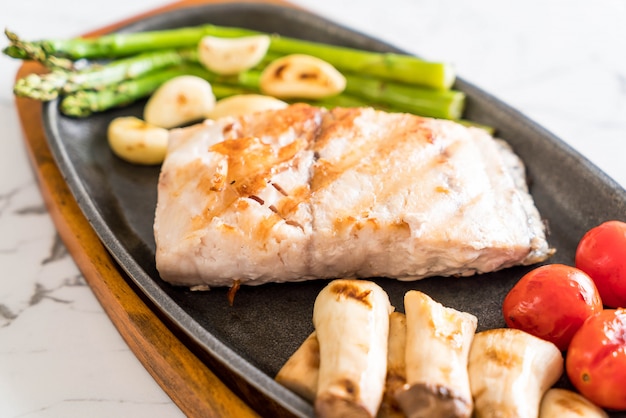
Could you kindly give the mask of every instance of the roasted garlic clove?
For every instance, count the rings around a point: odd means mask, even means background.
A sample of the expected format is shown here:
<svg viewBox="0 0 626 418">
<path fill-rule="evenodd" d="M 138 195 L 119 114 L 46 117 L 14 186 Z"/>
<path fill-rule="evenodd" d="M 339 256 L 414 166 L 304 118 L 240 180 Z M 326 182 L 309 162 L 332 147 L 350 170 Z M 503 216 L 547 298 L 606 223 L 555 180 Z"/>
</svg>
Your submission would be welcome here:
<svg viewBox="0 0 626 418">
<path fill-rule="evenodd" d="M 375 417 L 381 402 L 384 390 L 387 367 L 387 350 L 389 326 L 389 315 L 393 310 L 386 292 L 372 281 L 339 279 L 331 282 L 318 294 L 314 305 L 313 320 L 320 348 L 320 364 L 318 386 L 315 402 L 315 411 L 318 417 Z"/>
<path fill-rule="evenodd" d="M 206 118 L 209 113 L 213 110 L 216 100 L 209 82 L 197 76 L 185 75 L 170 79 L 158 88 L 148 100 L 144 109 L 144 120 L 150 124 L 169 129 Z"/>
<path fill-rule="evenodd" d="M 305 340 L 295 352 L 291 356 L 279 371 L 275 378 L 276 381 L 299 395 L 310 402 L 314 403 L 318 385 L 319 365 L 320 360 L 319 345 L 315 330 Z"/>
<path fill-rule="evenodd" d="M 287 107 L 287 103 L 274 97 L 270 96 L 255 94 L 241 94 L 224 98 L 216 102 L 213 110 L 209 113 L 208 117 L 212 119 L 217 119 L 228 116 L 239 116 L 260 111 L 280 109 Z"/>
<path fill-rule="evenodd" d="M 129 116 L 115 118 L 110 123 L 107 130 L 107 137 L 109 145 L 114 154 L 123 159 L 134 164 L 149 165 L 160 164 L 165 157 L 167 150 L 169 134 L 168 130 L 160 127 L 154 126 L 136 117 Z"/>
<path fill-rule="evenodd" d="M 257 35 L 235 38 L 224 38 L 209 36 L 203 37 L 199 43 L 198 48 L 198 58 L 201 64 L 211 71 L 220 74 L 226 75 L 235 74 L 252 68 L 258 64 L 265 56 L 270 45 L 271 41 L 269 35 Z"/>
<path fill-rule="evenodd" d="M 578 418 L 582 417 L 589 418 L 607 418 L 610 416 L 605 411 L 578 393 L 569 390 L 558 388 L 552 388 L 545 393 L 542 399 L 540 406 L 539 418 Z"/>
<path fill-rule="evenodd" d="M 408 291 L 405 295 L 404 302 L 406 317 L 406 384 L 394 395 L 408 418 L 426 417 L 470 417 L 473 406 L 467 368 L 469 352 L 477 325 L 477 318 L 473 315 L 444 306 L 420 291 Z"/>
<path fill-rule="evenodd" d="M 561 377 L 563 370 L 563 357 L 556 345 L 520 330 L 507 328 L 499 328 L 480 332 L 475 335 L 470 351 L 468 368 L 470 379 L 470 385 L 474 399 L 474 414 L 475 418 L 500 417 L 537 418 L 541 400 L 544 394 Z"/>
<path fill-rule="evenodd" d="M 276 59 L 263 70 L 260 79 L 260 88 L 263 93 L 283 99 L 293 98 L 310 99 L 320 99 L 341 93 L 346 87 L 346 78 L 330 64 L 323 60 L 309 55 L 299 54 L 293 54 Z"/>
</svg>

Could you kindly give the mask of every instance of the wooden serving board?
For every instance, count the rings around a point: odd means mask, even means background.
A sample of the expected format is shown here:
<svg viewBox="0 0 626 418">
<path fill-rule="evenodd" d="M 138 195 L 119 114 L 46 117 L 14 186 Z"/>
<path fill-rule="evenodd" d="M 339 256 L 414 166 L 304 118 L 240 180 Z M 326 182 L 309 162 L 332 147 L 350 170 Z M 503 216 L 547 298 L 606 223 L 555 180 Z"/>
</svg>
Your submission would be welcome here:
<svg viewBox="0 0 626 418">
<path fill-rule="evenodd" d="M 131 281 L 112 258 L 83 214 L 57 166 L 48 145 L 42 123 L 42 106 L 40 102 L 29 99 L 16 97 L 16 104 L 28 154 L 47 208 L 62 239 L 95 295 L 127 344 L 151 375 L 186 415 L 192 417 L 256 417 L 260 415 L 285 415 L 260 395 L 249 388 L 235 376 L 226 376 L 227 371 L 211 363 L 210 358 L 162 315 L 133 285 Z M 233 0 L 185 0 L 175 2 L 90 32 L 84 36 L 95 36 L 115 29 L 121 26 L 157 13 L 197 4 L 227 2 Z M 18 71 L 16 78 L 46 71 L 41 65 L 26 61 Z M 266 3 L 287 4 L 279 0 L 262 0 Z"/>
</svg>

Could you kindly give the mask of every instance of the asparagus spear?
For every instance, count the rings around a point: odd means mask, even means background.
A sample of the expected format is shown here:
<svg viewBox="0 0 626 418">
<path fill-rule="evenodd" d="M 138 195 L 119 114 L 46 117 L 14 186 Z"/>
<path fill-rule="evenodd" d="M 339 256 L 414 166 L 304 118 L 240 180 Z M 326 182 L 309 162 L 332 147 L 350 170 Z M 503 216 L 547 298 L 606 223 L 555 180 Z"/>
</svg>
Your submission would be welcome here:
<svg viewBox="0 0 626 418">
<path fill-rule="evenodd" d="M 36 43 L 25 41 L 20 38 L 14 33 L 6 29 L 5 34 L 10 42 L 10 45 L 3 50 L 3 53 L 7 55 L 15 58 L 33 60 L 37 61 L 50 68 L 60 68 L 69 70 L 74 69 L 74 62 L 70 59 L 50 53 Z"/>
<path fill-rule="evenodd" d="M 112 108 L 126 105 L 149 96 L 162 84 L 175 77 L 185 75 L 196 75 L 211 81 L 217 81 L 218 77 L 199 66 L 187 65 L 182 65 L 155 71 L 140 77 L 123 81 L 118 84 L 99 90 L 80 90 L 63 98 L 60 104 L 60 109 L 63 114 L 75 117 L 85 117 L 97 112 L 101 112 Z M 252 91 L 241 86 L 228 85 L 220 85 L 216 84 L 212 86 L 216 98 L 220 98 Z"/>
<path fill-rule="evenodd" d="M 215 36 L 228 37 L 246 36 L 257 32 L 245 29 L 203 25 L 203 26 L 130 33 L 114 33 L 91 38 L 81 37 L 66 39 L 51 39 L 35 41 L 26 41 L 7 29 L 5 33 L 11 44 L 2 51 L 8 56 L 19 59 L 41 60 L 52 56 L 71 60 L 105 58 L 117 58 L 155 50 L 196 46 L 202 37 L 209 35 Z"/>
<path fill-rule="evenodd" d="M 66 94 L 76 92 L 80 90 L 99 90 L 125 80 L 138 77 L 156 70 L 183 63 L 197 61 L 197 52 L 195 48 L 169 49 L 143 53 L 138 55 L 113 61 L 107 64 L 89 67 L 79 71 L 70 71 L 57 68 L 49 73 L 39 75 L 31 74 L 21 79 L 17 80 L 14 86 L 14 92 L 17 96 L 28 97 L 43 101 L 53 100 L 61 94 Z"/>
<path fill-rule="evenodd" d="M 465 94 L 459 91 L 453 90 L 438 91 L 399 83 L 387 82 L 372 78 L 349 74 L 344 74 L 347 82 L 345 92 L 354 96 L 376 103 L 386 104 L 396 110 L 404 111 L 424 116 L 451 119 L 458 119 L 462 116 L 465 100 Z"/>
<path fill-rule="evenodd" d="M 183 65 L 155 71 L 144 76 L 125 81 L 100 91 L 79 91 L 64 98 L 61 102 L 61 111 L 68 116 L 84 117 L 96 112 L 127 104 L 148 96 L 166 81 L 176 76 L 188 74 L 204 78 L 212 84 L 217 91 L 229 91 L 224 88 L 236 89 L 240 92 L 259 92 L 260 70 L 250 70 L 231 76 L 221 76 L 211 72 L 198 65 Z M 452 119 L 460 118 L 460 109 L 464 95 L 460 92 L 441 92 L 365 79 L 355 76 L 351 76 L 353 81 L 349 91 L 337 96 L 315 102 L 316 104 L 326 106 L 371 106 L 388 110 L 405 111 L 422 115 Z M 401 93 L 410 95 L 410 101 L 403 97 Z M 387 92 L 393 93 L 387 96 Z M 425 95 L 420 99 L 421 94 Z"/>
<path fill-rule="evenodd" d="M 47 40 L 28 42 L 8 31 L 4 31 L 11 42 L 10 46 L 4 49 L 5 54 L 21 59 L 49 60 L 53 57 L 65 57 L 74 60 L 82 58 L 114 58 L 158 49 L 190 47 L 195 47 L 202 38 L 207 35 L 229 37 L 252 35 L 260 32 L 239 28 L 218 26 L 209 24 L 195 27 L 131 33 L 115 33 L 93 38 L 75 38 L 63 40 Z M 408 55 L 374 52 L 307 41 L 272 34 L 272 41 L 268 51 L 278 54 L 302 53 L 316 56 L 328 62 L 342 72 L 351 72 L 369 75 L 442 90 L 451 88 L 455 79 L 455 72 L 451 65 L 445 63 L 425 61 Z"/>
</svg>

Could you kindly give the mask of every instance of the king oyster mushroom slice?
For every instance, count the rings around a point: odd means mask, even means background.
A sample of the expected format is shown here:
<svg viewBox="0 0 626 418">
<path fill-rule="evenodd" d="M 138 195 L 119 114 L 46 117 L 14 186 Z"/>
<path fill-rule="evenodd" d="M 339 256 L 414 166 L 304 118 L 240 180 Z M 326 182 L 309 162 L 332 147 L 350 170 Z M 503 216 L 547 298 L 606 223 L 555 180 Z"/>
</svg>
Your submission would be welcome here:
<svg viewBox="0 0 626 418">
<path fill-rule="evenodd" d="M 406 334 L 406 315 L 400 312 L 392 312 L 389 317 L 389 334 L 388 339 L 387 372 L 383 399 L 376 418 L 402 418 L 406 416 L 397 402 L 394 395 L 398 389 L 402 388 L 406 382 L 406 369 L 405 356 Z"/>
<path fill-rule="evenodd" d="M 292 54 L 274 60 L 262 71 L 259 83 L 262 93 L 282 99 L 320 99 L 332 96 L 340 93 L 345 89 L 346 83 L 345 77 L 329 63 L 319 58 L 303 54 Z"/>
<path fill-rule="evenodd" d="M 405 352 L 406 330 L 406 319 L 404 314 L 399 312 L 392 312 L 389 317 L 389 327 L 387 365 L 387 372 L 383 399 L 376 418 L 405 418 L 393 395 L 397 389 L 403 386 L 406 381 L 405 376 Z M 314 403 L 318 385 L 320 354 L 316 332 L 314 330 L 291 356 L 276 375 L 275 380 L 310 402 Z"/>
<path fill-rule="evenodd" d="M 386 292 L 374 282 L 362 280 L 337 279 L 329 283 L 318 295 L 314 303 L 313 320 L 320 348 L 320 365 L 317 392 L 315 402 L 315 411 L 318 417 L 375 417 L 381 402 L 384 390 L 387 367 L 387 351 L 389 324 L 389 315 L 393 310 Z"/>
<path fill-rule="evenodd" d="M 470 351 L 468 368 L 471 388 L 474 399 L 474 416 L 478 418 L 498 417 L 537 418 L 541 399 L 545 392 L 559 379 L 563 371 L 563 356 L 554 344 L 517 329 L 500 328 L 480 332 L 475 335 Z"/>
<path fill-rule="evenodd" d="M 275 378 L 276 381 L 310 402 L 314 403 L 318 385 L 319 365 L 320 360 L 319 345 L 316 333 L 314 330 L 305 340 L 295 352 L 291 356 L 279 371 Z"/>
<path fill-rule="evenodd" d="M 209 70 L 218 74 L 227 75 L 236 74 L 254 67 L 259 64 L 266 54 L 271 42 L 270 36 L 263 34 L 235 38 L 225 38 L 210 36 L 206 36 L 202 38 L 198 45 L 198 58 L 200 63 Z"/>
<path fill-rule="evenodd" d="M 427 417 L 469 417 L 472 412 L 472 397 L 467 369 L 469 351 L 477 325 L 477 318 L 473 315 L 444 306 L 420 291 L 408 291 L 405 295 L 404 302 L 406 317 L 406 384 L 394 395 L 408 418 Z"/>
<path fill-rule="evenodd" d="M 591 418 L 608 418 L 608 413 L 578 393 L 568 390 L 560 388 L 552 388 L 545 393 L 542 399 L 540 406 L 539 418 L 578 418 L 582 417 Z"/>
</svg>

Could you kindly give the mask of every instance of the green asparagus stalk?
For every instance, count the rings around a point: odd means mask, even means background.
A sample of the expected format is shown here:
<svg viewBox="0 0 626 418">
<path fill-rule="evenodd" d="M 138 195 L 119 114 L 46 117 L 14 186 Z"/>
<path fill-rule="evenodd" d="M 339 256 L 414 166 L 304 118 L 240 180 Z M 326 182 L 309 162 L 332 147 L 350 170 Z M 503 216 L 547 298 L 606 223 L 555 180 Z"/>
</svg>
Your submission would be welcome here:
<svg viewBox="0 0 626 418">
<path fill-rule="evenodd" d="M 36 43 L 25 41 L 20 38 L 14 33 L 8 30 L 5 30 L 5 34 L 10 42 L 10 45 L 3 50 L 3 53 L 11 57 L 26 60 L 35 60 L 50 68 L 59 68 L 69 70 L 74 69 L 74 64 L 73 60 L 47 52 L 45 49 Z"/>
<path fill-rule="evenodd" d="M 95 113 L 126 105 L 149 96 L 165 82 L 175 77 L 185 75 L 195 75 L 211 81 L 214 94 L 218 99 L 232 95 L 256 91 L 242 85 L 224 84 L 218 85 L 219 76 L 212 73 L 197 65 L 181 65 L 155 71 L 137 78 L 126 80 L 120 83 L 101 90 L 81 90 L 62 98 L 60 105 L 60 109 L 63 114 L 69 116 L 83 118 Z"/>
<path fill-rule="evenodd" d="M 464 110 L 465 100 L 465 95 L 462 91 L 451 90 L 439 91 L 398 83 L 382 81 L 378 79 L 349 74 L 345 74 L 347 83 L 345 90 L 347 94 L 365 99 L 370 102 L 384 104 L 389 106 L 396 110 L 404 111 L 423 116 L 450 119 L 460 119 Z"/>
<path fill-rule="evenodd" d="M 447 90 L 451 88 L 455 80 L 455 72 L 452 66 L 444 63 L 427 61 L 408 55 L 389 53 L 379 53 L 307 41 L 285 37 L 274 36 L 270 47 L 271 51 L 287 55 L 295 52 L 315 56 L 329 63 L 342 72 L 361 74 L 441 90 Z"/>
<path fill-rule="evenodd" d="M 113 58 L 159 49 L 195 47 L 204 36 L 236 37 L 256 34 L 260 32 L 245 29 L 212 25 L 203 25 L 195 27 L 131 33 L 116 33 L 93 38 L 75 38 L 63 40 L 47 40 L 31 42 L 24 41 L 9 31 L 5 32 L 12 44 L 2 51 L 8 55 L 21 59 L 49 60 L 53 57 L 76 59 Z M 374 52 L 307 41 L 273 34 L 269 52 L 284 55 L 294 53 L 302 53 L 316 56 L 328 62 L 343 72 L 352 72 L 442 90 L 450 89 L 456 79 L 453 67 L 446 63 L 425 61 L 409 55 Z"/>
<path fill-rule="evenodd" d="M 259 33 L 251 30 L 210 25 L 202 25 L 202 26 L 129 33 L 116 33 L 108 34 L 97 37 L 80 37 L 65 39 L 52 39 L 29 42 L 21 39 L 11 31 L 5 29 L 5 33 L 11 44 L 3 52 L 11 57 L 21 59 L 38 59 L 42 56 L 55 56 L 67 58 L 73 60 L 84 59 L 117 58 L 155 50 L 176 48 L 195 47 L 204 36 L 239 37 Z"/>
<path fill-rule="evenodd" d="M 92 66 L 79 71 L 70 71 L 57 69 L 45 74 L 31 74 L 21 79 L 17 80 L 14 86 L 14 93 L 18 96 L 31 98 L 43 101 L 53 100 L 61 94 L 67 94 L 83 90 L 100 90 L 126 80 L 138 77 L 160 69 L 189 62 L 197 62 L 197 52 L 195 48 L 171 49 L 148 52 L 110 62 L 112 63 Z"/>
<path fill-rule="evenodd" d="M 79 91 L 64 98 L 61 102 L 61 112 L 69 116 L 84 117 L 93 113 L 124 105 L 148 96 L 167 80 L 183 74 L 194 75 L 205 79 L 215 86 L 224 86 L 248 92 L 260 92 L 259 81 L 261 73 L 259 70 L 251 70 L 230 76 L 222 76 L 211 72 L 199 65 L 183 65 L 155 71 L 144 76 L 125 81 L 100 91 Z M 348 88 L 344 94 L 321 101 L 317 104 L 352 106 L 370 106 L 392 110 L 409 112 L 425 116 L 441 117 L 452 119 L 460 117 L 460 110 L 464 93 L 452 91 L 434 91 L 393 83 L 383 82 L 355 76 L 348 76 Z M 410 100 L 405 98 L 402 94 L 410 95 Z"/>
</svg>

